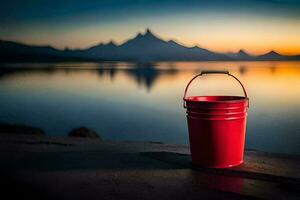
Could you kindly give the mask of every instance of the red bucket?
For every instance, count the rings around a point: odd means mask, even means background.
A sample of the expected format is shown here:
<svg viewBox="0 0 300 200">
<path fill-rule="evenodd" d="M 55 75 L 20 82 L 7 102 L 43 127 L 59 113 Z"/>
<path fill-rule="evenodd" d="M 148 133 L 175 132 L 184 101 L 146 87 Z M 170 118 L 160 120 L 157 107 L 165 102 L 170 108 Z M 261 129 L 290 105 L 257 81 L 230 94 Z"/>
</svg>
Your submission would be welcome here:
<svg viewBox="0 0 300 200">
<path fill-rule="evenodd" d="M 246 127 L 246 118 L 249 105 L 249 100 L 245 89 L 241 82 L 227 71 L 202 71 L 201 73 L 192 78 L 185 88 L 184 97 L 184 108 L 186 108 L 191 155 L 193 164 L 198 166 L 214 168 L 226 168 L 236 166 L 243 163 L 243 158 Z M 226 74 L 238 81 L 242 88 L 245 96 L 244 97 L 238 96 L 193 96 L 187 97 L 187 92 L 189 87 L 193 80 L 205 74 Z"/>
</svg>

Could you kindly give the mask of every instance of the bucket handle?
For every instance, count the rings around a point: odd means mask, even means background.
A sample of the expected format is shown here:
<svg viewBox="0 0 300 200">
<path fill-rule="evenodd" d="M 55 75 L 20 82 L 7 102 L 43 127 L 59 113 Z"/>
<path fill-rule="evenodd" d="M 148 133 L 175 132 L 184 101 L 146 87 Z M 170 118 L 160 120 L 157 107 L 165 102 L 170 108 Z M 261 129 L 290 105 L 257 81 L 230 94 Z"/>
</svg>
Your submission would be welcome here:
<svg viewBox="0 0 300 200">
<path fill-rule="evenodd" d="M 218 71 L 206 70 L 208 71 L 204 70 L 206 71 L 200 71 L 202 72 L 198 74 L 191 79 L 188 83 L 185 89 L 184 94 L 183 101 L 184 99 L 183 103 L 183 107 L 186 108 L 186 106 L 185 101 L 188 90 L 188 89 L 190 85 L 197 77 L 207 74 L 227 74 L 229 76 L 233 77 L 241 86 L 242 87 L 245 98 L 248 98 L 247 93 L 243 85 L 239 79 L 233 75 L 228 72 L 230 71 Z M 249 101 L 248 103 L 248 108 L 249 106 Z"/>
</svg>

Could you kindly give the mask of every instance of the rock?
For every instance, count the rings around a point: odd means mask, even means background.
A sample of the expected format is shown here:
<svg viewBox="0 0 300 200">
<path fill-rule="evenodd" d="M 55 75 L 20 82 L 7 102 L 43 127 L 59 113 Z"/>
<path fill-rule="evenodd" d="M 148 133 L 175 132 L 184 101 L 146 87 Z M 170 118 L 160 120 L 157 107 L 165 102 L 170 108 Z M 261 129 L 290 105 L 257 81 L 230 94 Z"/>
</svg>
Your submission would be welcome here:
<svg viewBox="0 0 300 200">
<path fill-rule="evenodd" d="M 83 137 L 96 139 L 96 138 L 101 140 L 101 139 L 95 131 L 90 129 L 86 127 L 79 127 L 81 128 L 76 128 L 70 131 L 70 134 L 69 132 L 68 136 L 73 137 Z"/>
<path fill-rule="evenodd" d="M 44 136 L 46 135 L 44 131 L 42 129 L 35 127 L 24 125 L 16 124 L 12 124 L 0 123 L 0 134 L 20 134 L 33 135 Z"/>
</svg>

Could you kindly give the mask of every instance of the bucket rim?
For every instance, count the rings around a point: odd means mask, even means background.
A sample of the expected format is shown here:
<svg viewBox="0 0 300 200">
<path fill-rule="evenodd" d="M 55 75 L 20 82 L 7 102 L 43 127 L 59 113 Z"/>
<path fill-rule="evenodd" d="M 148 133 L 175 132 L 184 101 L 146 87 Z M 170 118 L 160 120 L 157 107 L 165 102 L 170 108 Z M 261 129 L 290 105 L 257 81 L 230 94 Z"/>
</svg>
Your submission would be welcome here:
<svg viewBox="0 0 300 200">
<path fill-rule="evenodd" d="M 188 119 L 191 118 L 189 119 L 200 120 L 204 120 L 219 121 L 237 120 L 240 119 L 247 119 L 248 114 L 246 112 L 244 116 L 234 117 L 217 117 L 213 116 L 209 117 L 201 117 L 186 115 L 187 119 Z"/>
<path fill-rule="evenodd" d="M 186 114 L 191 115 L 189 114 L 193 115 L 197 115 L 208 116 L 225 116 L 236 115 L 240 115 L 248 113 L 246 112 L 248 111 L 240 112 L 224 113 L 203 113 L 190 111 L 186 111 Z"/>
<path fill-rule="evenodd" d="M 199 95 L 201 96 L 195 95 L 197 96 L 190 96 L 183 98 L 184 101 L 189 102 L 193 102 L 210 103 L 237 103 L 241 102 L 241 103 L 249 101 L 249 98 L 244 96 L 230 96 L 208 95 L 204 95 L 206 96 Z M 230 100 L 195 100 L 191 98 L 198 98 L 200 97 L 204 98 L 208 97 L 212 97 L 225 98 L 234 98 Z"/>
<path fill-rule="evenodd" d="M 207 110 L 205 111 L 210 110 L 210 111 L 213 110 L 211 111 L 215 110 L 217 111 L 224 110 L 234 110 L 247 109 L 248 111 L 248 106 L 246 105 L 242 106 L 238 106 L 228 107 L 230 106 L 222 107 L 216 107 L 212 106 L 210 107 L 206 107 L 195 105 L 197 106 L 186 106 L 187 109 L 200 110 L 198 111 L 203 110 Z"/>
</svg>

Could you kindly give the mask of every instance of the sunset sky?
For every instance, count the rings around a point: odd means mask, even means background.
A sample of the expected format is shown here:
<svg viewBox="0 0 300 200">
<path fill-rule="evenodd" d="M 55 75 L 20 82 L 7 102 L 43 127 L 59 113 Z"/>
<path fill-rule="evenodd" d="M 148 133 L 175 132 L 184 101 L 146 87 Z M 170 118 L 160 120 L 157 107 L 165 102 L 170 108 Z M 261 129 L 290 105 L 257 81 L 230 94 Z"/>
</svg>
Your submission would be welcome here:
<svg viewBox="0 0 300 200">
<path fill-rule="evenodd" d="M 33 44 L 51 45 L 58 48 L 83 48 L 103 42 L 113 40 L 119 44 L 134 36 L 139 32 L 149 28 L 157 35 L 167 40 L 173 39 L 187 46 L 195 45 L 215 51 L 222 52 L 236 51 L 243 49 L 252 54 L 260 54 L 265 53 L 272 49 L 281 53 L 291 55 L 300 54 L 300 1 L 294 0 L 247 0 L 243 1 L 231 0 L 226 1 L 216 0 L 205 1 L 155 0 L 81 0 L 11 0 L 1 1 L 0 12 L 0 39 L 11 40 Z"/>
</svg>

